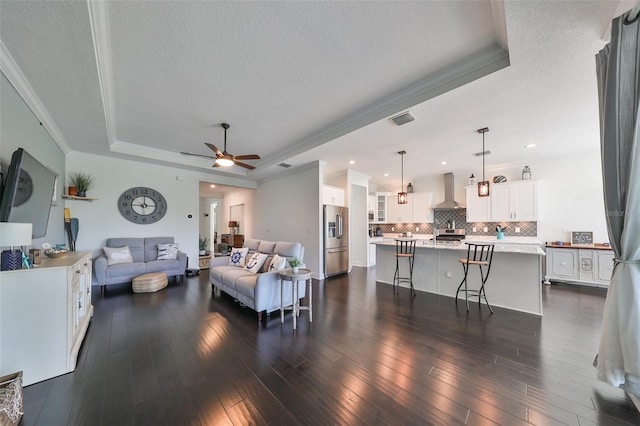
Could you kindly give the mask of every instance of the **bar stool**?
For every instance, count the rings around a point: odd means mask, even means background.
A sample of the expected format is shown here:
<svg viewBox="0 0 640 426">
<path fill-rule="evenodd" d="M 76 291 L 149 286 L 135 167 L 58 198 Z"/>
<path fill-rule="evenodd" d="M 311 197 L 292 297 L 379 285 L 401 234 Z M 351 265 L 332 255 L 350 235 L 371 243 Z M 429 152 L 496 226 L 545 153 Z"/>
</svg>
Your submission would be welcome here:
<svg viewBox="0 0 640 426">
<path fill-rule="evenodd" d="M 493 312 L 492 308 L 487 299 L 485 289 L 485 285 L 488 278 L 491 266 L 494 248 L 494 243 L 472 243 L 464 242 L 467 246 L 467 257 L 458 259 L 462 265 L 464 270 L 464 277 L 457 290 L 456 295 L 455 302 L 457 306 L 458 292 L 464 292 L 467 310 L 469 312 L 469 297 L 478 297 L 479 308 L 481 304 L 481 298 L 483 297 L 492 314 Z M 467 281 L 469 269 L 473 265 L 478 265 L 480 270 L 481 284 L 480 289 L 476 290 L 467 288 Z M 464 289 L 461 288 L 464 284 Z"/>
<path fill-rule="evenodd" d="M 413 296 L 416 296 L 412 280 L 415 255 L 416 239 L 405 239 L 399 238 L 395 239 L 396 245 L 396 269 L 395 269 L 393 285 L 399 287 L 400 282 L 405 282 L 410 284 L 411 291 Z M 400 266 L 399 262 L 402 257 L 408 259 L 409 265 L 409 277 L 400 277 Z"/>
</svg>

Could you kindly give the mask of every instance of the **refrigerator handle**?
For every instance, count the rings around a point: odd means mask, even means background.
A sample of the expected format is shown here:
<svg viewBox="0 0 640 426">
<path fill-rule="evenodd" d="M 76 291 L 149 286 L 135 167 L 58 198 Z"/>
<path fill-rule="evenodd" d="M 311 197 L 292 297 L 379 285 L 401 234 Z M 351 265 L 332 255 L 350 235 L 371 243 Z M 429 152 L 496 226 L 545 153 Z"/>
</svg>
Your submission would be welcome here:
<svg viewBox="0 0 640 426">
<path fill-rule="evenodd" d="M 336 218 L 338 226 L 338 233 L 337 238 L 340 239 L 343 237 L 343 225 L 342 216 L 341 214 L 337 214 Z"/>
</svg>

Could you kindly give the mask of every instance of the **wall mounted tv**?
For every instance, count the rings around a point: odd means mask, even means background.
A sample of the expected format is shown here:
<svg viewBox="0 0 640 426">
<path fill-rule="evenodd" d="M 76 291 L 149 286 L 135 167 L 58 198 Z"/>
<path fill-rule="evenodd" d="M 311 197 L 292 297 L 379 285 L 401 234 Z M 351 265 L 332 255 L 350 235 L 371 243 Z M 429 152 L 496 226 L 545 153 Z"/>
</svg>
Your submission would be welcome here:
<svg viewBox="0 0 640 426">
<path fill-rule="evenodd" d="M 56 174 L 43 165 L 22 148 L 18 148 L 12 155 L 11 162 L 6 172 L 0 200 L 0 222 L 32 223 L 32 238 L 38 238 L 45 237 L 56 180 Z"/>
</svg>

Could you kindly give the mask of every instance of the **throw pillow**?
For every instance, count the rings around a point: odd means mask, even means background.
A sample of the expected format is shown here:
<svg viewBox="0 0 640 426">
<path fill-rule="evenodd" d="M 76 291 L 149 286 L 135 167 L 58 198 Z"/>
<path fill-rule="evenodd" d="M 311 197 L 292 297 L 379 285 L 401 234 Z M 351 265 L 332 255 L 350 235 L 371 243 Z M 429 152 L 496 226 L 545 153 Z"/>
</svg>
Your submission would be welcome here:
<svg viewBox="0 0 640 426">
<path fill-rule="evenodd" d="M 286 257 L 282 257 L 277 254 L 272 257 L 273 258 L 269 267 L 269 271 L 271 271 L 282 270 L 286 268 L 286 263 L 287 259 Z"/>
<path fill-rule="evenodd" d="M 248 248 L 244 247 L 245 248 L 233 248 L 230 255 L 229 260 L 229 266 L 243 267 L 245 263 L 245 259 L 248 252 Z"/>
<path fill-rule="evenodd" d="M 157 244 L 158 251 L 157 260 L 176 260 L 178 253 L 178 244 L 170 243 L 165 244 Z"/>
<path fill-rule="evenodd" d="M 265 262 L 268 256 L 267 254 L 259 253 L 253 253 L 248 259 L 244 267 L 244 269 L 253 273 L 258 273 Z"/>
<path fill-rule="evenodd" d="M 107 259 L 108 266 L 118 264 L 129 263 L 133 263 L 133 259 L 130 250 L 128 246 L 116 248 L 108 247 L 103 247 L 103 250 Z"/>
</svg>

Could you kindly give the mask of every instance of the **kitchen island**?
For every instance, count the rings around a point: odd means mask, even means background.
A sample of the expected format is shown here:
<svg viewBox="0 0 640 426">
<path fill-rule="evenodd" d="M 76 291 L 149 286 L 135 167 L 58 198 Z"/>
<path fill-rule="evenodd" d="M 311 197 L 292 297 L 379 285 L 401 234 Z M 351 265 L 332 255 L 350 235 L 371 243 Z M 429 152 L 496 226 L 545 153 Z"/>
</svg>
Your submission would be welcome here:
<svg viewBox="0 0 640 426">
<path fill-rule="evenodd" d="M 470 242 L 491 242 L 495 244 L 493 260 L 489 277 L 485 289 L 488 300 L 491 305 L 542 316 L 542 258 L 545 254 L 540 245 L 527 243 L 525 239 L 501 241 L 489 238 L 473 237 L 466 239 Z M 428 239 L 418 239 L 416 245 L 415 261 L 413 275 L 413 283 L 415 290 L 429 292 L 454 297 L 457 289 L 464 276 L 463 269 L 458 259 L 466 257 L 467 247 L 464 243 L 458 245 L 436 244 Z M 384 283 L 392 284 L 396 264 L 395 253 L 395 239 L 386 237 L 384 240 L 372 243 L 376 245 L 376 280 Z M 470 288 L 480 288 L 479 268 L 471 268 L 468 276 Z M 405 283 L 402 287 L 409 287 Z"/>
</svg>

